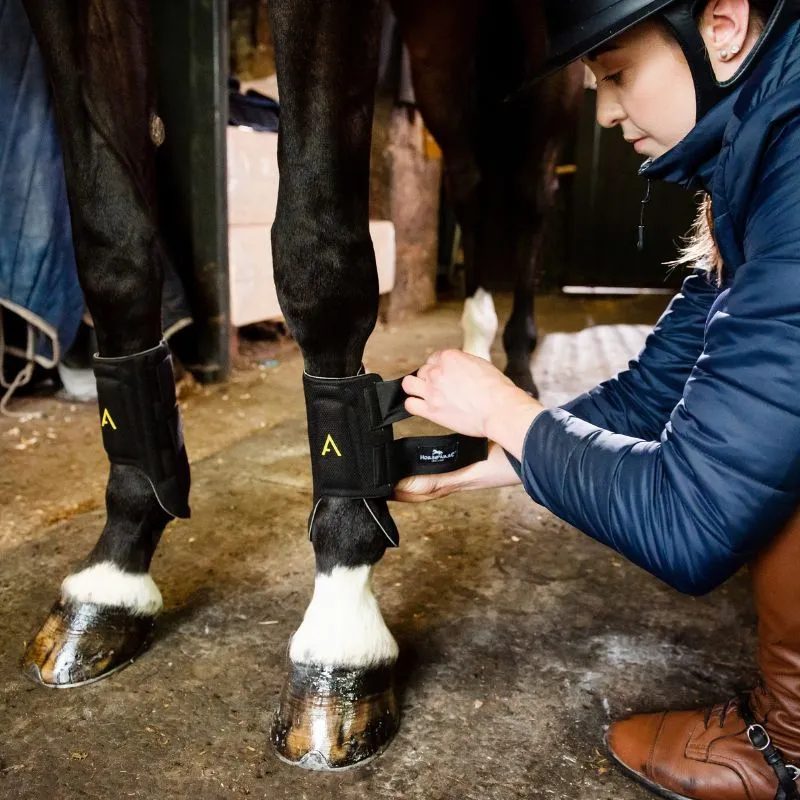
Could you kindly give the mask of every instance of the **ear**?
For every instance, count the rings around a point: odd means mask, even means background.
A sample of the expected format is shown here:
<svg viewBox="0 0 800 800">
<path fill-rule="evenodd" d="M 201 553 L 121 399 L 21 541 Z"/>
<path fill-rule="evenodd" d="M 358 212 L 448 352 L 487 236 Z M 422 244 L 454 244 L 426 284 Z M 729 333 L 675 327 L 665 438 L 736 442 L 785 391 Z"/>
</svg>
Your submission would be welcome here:
<svg viewBox="0 0 800 800">
<path fill-rule="evenodd" d="M 700 25 L 701 33 L 716 72 L 718 63 L 733 65 L 732 74 L 744 58 L 748 49 L 748 36 L 750 25 L 750 0 L 708 0 L 702 15 Z"/>
</svg>

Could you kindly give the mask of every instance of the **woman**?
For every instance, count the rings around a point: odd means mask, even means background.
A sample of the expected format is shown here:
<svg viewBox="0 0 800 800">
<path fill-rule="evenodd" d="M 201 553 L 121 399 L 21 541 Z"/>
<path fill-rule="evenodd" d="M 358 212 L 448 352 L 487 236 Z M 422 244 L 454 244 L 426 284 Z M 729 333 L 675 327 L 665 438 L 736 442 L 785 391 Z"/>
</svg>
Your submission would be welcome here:
<svg viewBox="0 0 800 800">
<path fill-rule="evenodd" d="M 647 159 L 641 174 L 705 190 L 709 195 L 688 254 L 697 266 L 654 329 L 638 359 L 623 373 L 559 409 L 546 409 L 512 385 L 488 363 L 455 351 L 434 354 L 415 376 L 404 379 L 408 411 L 466 434 L 488 437 L 494 444 L 487 462 L 444 476 L 408 479 L 397 486 L 397 499 L 425 500 L 466 489 L 522 483 L 535 501 L 684 593 L 706 593 L 749 562 L 759 614 L 759 688 L 716 709 L 634 716 L 611 726 L 606 739 L 612 756 L 626 771 L 663 797 L 699 800 L 762 800 L 799 797 L 800 755 L 800 517 L 790 519 L 800 504 L 800 43 L 800 9 L 785 0 L 553 1 L 546 10 L 551 46 L 550 70 L 580 57 L 597 76 L 597 121 L 616 128 Z"/>
</svg>

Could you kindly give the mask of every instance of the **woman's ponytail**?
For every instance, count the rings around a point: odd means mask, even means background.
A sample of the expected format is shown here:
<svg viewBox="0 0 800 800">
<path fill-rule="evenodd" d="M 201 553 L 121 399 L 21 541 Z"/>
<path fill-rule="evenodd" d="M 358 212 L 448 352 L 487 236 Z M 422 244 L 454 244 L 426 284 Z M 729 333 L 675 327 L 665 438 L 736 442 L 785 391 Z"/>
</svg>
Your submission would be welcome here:
<svg viewBox="0 0 800 800">
<path fill-rule="evenodd" d="M 668 263 L 669 267 L 686 266 L 693 268 L 703 266 L 714 276 L 718 284 L 722 284 L 723 276 L 723 265 L 720 253 L 714 238 L 714 226 L 711 195 L 703 194 L 699 205 L 698 212 L 687 237 L 685 246 L 681 250 L 679 256 L 676 260 Z"/>
</svg>

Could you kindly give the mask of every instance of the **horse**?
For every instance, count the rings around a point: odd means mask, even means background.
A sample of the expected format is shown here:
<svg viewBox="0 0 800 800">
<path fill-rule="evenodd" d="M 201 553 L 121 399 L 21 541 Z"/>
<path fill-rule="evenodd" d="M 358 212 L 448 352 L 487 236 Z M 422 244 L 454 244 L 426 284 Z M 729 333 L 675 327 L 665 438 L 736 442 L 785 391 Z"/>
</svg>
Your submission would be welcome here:
<svg viewBox="0 0 800 800">
<path fill-rule="evenodd" d="M 160 289 L 167 260 L 155 218 L 155 153 L 164 133 L 157 111 L 148 0 L 23 0 L 49 74 L 62 148 L 79 278 L 95 326 L 99 352 L 94 364 L 98 387 L 100 432 L 110 461 L 105 524 L 91 553 L 63 583 L 58 601 L 21 658 L 25 675 L 48 687 L 78 686 L 98 680 L 129 664 L 147 642 L 163 601 L 148 569 L 163 530 L 172 518 L 189 516 L 189 469 L 176 400 L 170 353 L 162 339 Z M 272 235 L 275 278 L 281 307 L 304 360 L 310 430 L 320 428 L 319 395 L 338 403 L 339 388 L 363 379 L 362 355 L 378 314 L 377 272 L 368 229 L 368 178 L 381 8 L 380 0 L 271 0 L 269 11 L 275 43 L 282 105 L 279 139 L 280 189 Z M 560 74 L 506 103 L 544 49 L 540 4 L 514 0 L 395 0 L 394 9 L 410 53 L 417 101 L 428 126 L 443 150 L 450 196 L 463 230 L 468 288 L 474 302 L 466 315 L 467 328 L 487 334 L 474 307 L 486 299 L 476 292 L 499 259 L 512 262 L 520 282 L 505 338 L 511 374 L 533 391 L 528 360 L 536 339 L 532 315 L 533 274 L 545 219 L 553 200 L 555 152 L 579 96 L 582 77 L 575 69 Z M 315 501 L 309 525 L 316 562 L 314 594 L 288 650 L 288 674 L 270 736 L 280 759 L 310 769 L 341 770 L 365 763 L 387 747 L 400 723 L 393 676 L 399 650 L 370 589 L 372 568 L 398 539 L 386 502 L 391 491 L 364 496 L 321 494 Z M 316 477 L 323 459 L 341 457 L 346 443 L 331 434 L 312 445 L 312 472 Z"/>
</svg>

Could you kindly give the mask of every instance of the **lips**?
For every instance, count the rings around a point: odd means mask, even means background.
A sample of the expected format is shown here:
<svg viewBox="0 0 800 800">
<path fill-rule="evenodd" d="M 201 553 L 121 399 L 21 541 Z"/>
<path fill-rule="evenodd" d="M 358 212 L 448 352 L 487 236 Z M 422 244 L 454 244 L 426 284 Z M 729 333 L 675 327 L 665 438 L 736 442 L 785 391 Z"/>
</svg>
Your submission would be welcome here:
<svg viewBox="0 0 800 800">
<path fill-rule="evenodd" d="M 632 145 L 633 149 L 638 153 L 642 153 L 642 148 L 647 138 L 648 137 L 639 137 L 634 139 L 630 138 L 625 138 L 625 141 Z"/>
</svg>

